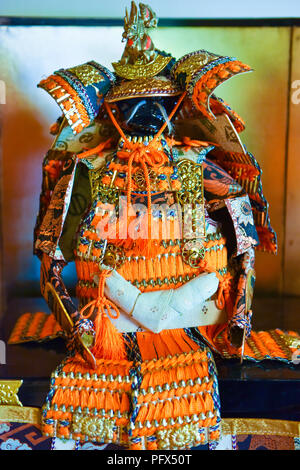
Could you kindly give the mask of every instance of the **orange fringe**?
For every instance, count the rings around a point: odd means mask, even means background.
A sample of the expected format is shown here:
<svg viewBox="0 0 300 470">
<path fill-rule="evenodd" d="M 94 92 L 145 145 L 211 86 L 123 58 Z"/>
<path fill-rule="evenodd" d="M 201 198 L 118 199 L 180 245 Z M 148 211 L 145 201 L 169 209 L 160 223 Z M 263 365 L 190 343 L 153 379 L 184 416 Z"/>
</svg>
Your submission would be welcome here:
<svg viewBox="0 0 300 470">
<path fill-rule="evenodd" d="M 100 272 L 98 291 L 98 298 L 90 302 L 80 311 L 81 317 L 88 318 L 93 314 L 96 308 L 96 318 L 94 322 L 96 333 L 95 344 L 92 350 L 93 353 L 96 358 L 100 358 L 118 360 L 126 359 L 126 353 L 123 336 L 111 322 L 109 318 L 118 318 L 119 312 L 117 306 L 104 296 L 104 291 L 105 281 L 112 271 L 104 270 Z M 115 309 L 116 315 L 113 314 L 112 309 Z M 85 314 L 85 310 L 89 310 L 87 314 Z"/>
<path fill-rule="evenodd" d="M 43 433 L 51 436 L 66 437 L 70 436 L 70 425 L 64 426 L 60 424 L 61 420 L 72 421 L 73 412 L 69 411 L 68 407 L 72 406 L 74 410 L 80 406 L 82 410 L 97 410 L 96 416 L 101 410 L 101 416 L 109 418 L 111 411 L 115 413 L 116 425 L 122 427 L 120 437 L 115 433 L 112 441 L 126 441 L 131 449 L 137 449 L 144 448 L 139 438 L 145 436 L 145 447 L 149 449 L 157 449 L 157 441 L 146 438 L 152 437 L 159 429 L 179 429 L 181 425 L 177 423 L 157 426 L 145 426 L 145 421 L 149 422 L 181 418 L 195 414 L 199 416 L 199 427 L 216 425 L 216 417 L 212 396 L 213 384 L 209 377 L 207 352 L 198 350 L 183 353 L 168 357 L 142 362 L 140 372 L 142 376 L 141 389 L 146 390 L 153 386 L 153 393 L 138 393 L 137 397 L 139 410 L 136 419 L 136 423 L 140 423 L 142 427 L 137 426 L 132 430 L 132 438 L 128 441 L 127 428 L 129 421 L 129 414 L 132 410 L 130 400 L 132 382 L 129 378 L 129 372 L 133 363 L 125 360 L 119 361 L 97 360 L 96 369 L 91 371 L 81 357 L 77 355 L 65 364 L 62 371 L 55 376 L 55 392 L 45 418 L 55 420 L 55 425 L 43 424 Z M 190 384 L 189 380 L 193 380 L 197 378 L 204 379 L 199 383 Z M 73 438 L 84 440 L 85 436 L 77 433 Z M 164 387 L 158 391 L 155 387 L 169 384 L 168 388 Z M 116 416 L 117 412 L 121 412 L 122 416 Z M 136 439 L 137 443 L 132 443 L 131 439 Z M 211 418 L 206 414 L 212 413 Z"/>
<path fill-rule="evenodd" d="M 196 350 L 200 347 L 195 343 L 190 340 L 190 339 L 182 329 L 174 329 L 165 331 L 156 334 L 149 332 L 137 332 L 137 340 L 143 361 L 150 360 L 154 357 L 166 357 L 169 355 L 175 355 L 184 352 L 189 352 L 192 350 Z"/>
</svg>

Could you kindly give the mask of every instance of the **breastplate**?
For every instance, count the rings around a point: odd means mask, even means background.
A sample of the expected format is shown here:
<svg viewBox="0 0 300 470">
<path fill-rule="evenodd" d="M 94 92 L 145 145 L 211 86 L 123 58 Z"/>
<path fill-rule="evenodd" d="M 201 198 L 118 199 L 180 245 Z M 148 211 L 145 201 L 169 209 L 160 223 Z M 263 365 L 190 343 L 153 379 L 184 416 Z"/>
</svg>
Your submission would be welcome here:
<svg viewBox="0 0 300 470">
<path fill-rule="evenodd" d="M 76 292 L 82 306 L 92 299 L 97 298 L 97 286 L 93 280 L 101 263 L 112 266 L 124 277 L 143 292 L 156 290 L 176 288 L 203 272 L 208 264 L 210 269 L 224 275 L 227 271 L 227 257 L 226 240 L 221 231 L 220 227 L 205 214 L 205 235 L 198 238 L 184 237 L 183 218 L 188 221 L 189 215 L 183 216 L 183 212 L 174 209 L 183 207 L 184 202 L 192 203 L 193 187 L 197 186 L 196 170 L 200 166 L 190 161 L 190 166 L 179 159 L 175 161 L 165 144 L 168 159 L 165 165 L 156 173 L 150 169 L 152 216 L 152 221 L 157 237 L 151 241 L 151 248 L 147 249 L 147 241 L 139 237 L 120 240 L 119 235 L 123 213 L 122 198 L 126 201 L 128 180 L 128 165 L 117 158 L 115 154 L 108 158 L 104 166 L 97 170 L 89 170 L 93 201 L 90 209 L 83 219 L 78 232 L 75 258 L 78 280 Z M 133 167 L 131 203 L 135 208 L 146 207 L 147 196 L 143 174 L 138 167 Z M 127 234 L 131 231 L 131 236 L 135 229 L 141 229 L 135 219 L 127 224 Z M 106 216 L 106 225 L 107 231 L 104 236 L 99 227 Z M 140 216 L 140 224 L 144 218 Z"/>
</svg>

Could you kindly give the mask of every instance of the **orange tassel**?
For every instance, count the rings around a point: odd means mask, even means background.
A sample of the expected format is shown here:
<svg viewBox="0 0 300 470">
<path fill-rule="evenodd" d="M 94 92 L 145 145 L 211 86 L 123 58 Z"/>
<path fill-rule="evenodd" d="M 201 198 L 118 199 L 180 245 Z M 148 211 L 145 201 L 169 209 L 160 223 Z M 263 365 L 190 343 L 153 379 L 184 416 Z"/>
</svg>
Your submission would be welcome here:
<svg viewBox="0 0 300 470">
<path fill-rule="evenodd" d="M 105 313 L 97 316 L 95 322 L 96 335 L 95 344 L 92 351 L 96 358 L 101 358 L 111 360 L 121 360 L 126 358 L 126 355 L 124 341 L 122 335 L 111 322 L 107 315 Z"/>
<path fill-rule="evenodd" d="M 179 399 L 175 399 L 173 403 L 174 403 L 173 408 L 173 417 L 176 418 L 182 415 L 182 410 L 181 406 L 180 401 Z"/>
<path fill-rule="evenodd" d="M 147 443 L 147 450 L 157 450 L 158 448 L 157 442 L 155 441 L 150 441 L 148 442 Z"/>
<path fill-rule="evenodd" d="M 153 416 L 153 420 L 155 420 L 159 421 L 161 418 L 162 414 L 162 410 L 163 406 L 164 406 L 162 402 L 160 402 L 156 404 Z"/>
<path fill-rule="evenodd" d="M 97 311 L 97 315 L 94 323 L 96 332 L 95 343 L 92 352 L 96 358 L 101 358 L 111 360 L 121 360 L 126 359 L 126 353 L 124 340 L 122 335 L 112 323 L 109 318 L 118 318 L 119 314 L 118 308 L 108 299 L 104 296 L 104 287 L 106 278 L 111 274 L 111 271 L 105 270 L 100 272 L 98 291 L 98 298 L 90 302 L 80 312 L 84 318 L 89 318 L 93 313 L 96 307 Z M 85 310 L 89 310 L 88 314 L 84 315 Z M 114 308 L 115 314 L 110 310 Z"/>
<path fill-rule="evenodd" d="M 121 398 L 120 411 L 121 413 L 128 412 L 130 407 L 130 404 L 128 395 L 125 393 L 123 393 Z"/>
<path fill-rule="evenodd" d="M 137 444 L 133 444 L 128 448 L 131 450 L 142 450 L 143 448 L 141 443 L 135 443 Z"/>
<path fill-rule="evenodd" d="M 150 402 L 147 408 L 147 413 L 146 420 L 151 422 L 153 419 L 153 418 L 155 411 L 155 405 L 151 403 Z"/>
<path fill-rule="evenodd" d="M 173 405 L 170 401 L 166 401 L 163 407 L 161 414 L 161 418 L 164 419 L 162 418 L 168 419 L 172 417 L 173 415 Z"/>
<path fill-rule="evenodd" d="M 148 407 L 146 405 L 142 405 L 144 406 L 141 406 L 137 417 L 137 421 L 142 422 L 144 422 L 146 418 L 148 411 Z"/>
</svg>

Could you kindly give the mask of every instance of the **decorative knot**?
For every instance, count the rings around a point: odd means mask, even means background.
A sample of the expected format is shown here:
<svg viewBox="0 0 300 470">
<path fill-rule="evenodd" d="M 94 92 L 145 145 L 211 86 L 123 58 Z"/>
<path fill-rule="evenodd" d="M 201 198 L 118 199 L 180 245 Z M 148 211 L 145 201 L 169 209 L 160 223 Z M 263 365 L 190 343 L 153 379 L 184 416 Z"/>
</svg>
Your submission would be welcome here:
<svg viewBox="0 0 300 470">
<path fill-rule="evenodd" d="M 105 282 L 107 277 L 111 275 L 112 270 L 102 270 L 100 275 L 98 289 L 98 294 L 97 298 L 91 301 L 83 307 L 80 313 L 83 318 L 86 319 L 90 318 L 92 314 L 96 311 L 97 316 L 99 315 L 104 316 L 108 316 L 112 319 L 117 319 L 120 314 L 118 307 L 105 296 L 104 292 Z M 112 308 L 114 311 L 113 313 Z"/>
</svg>

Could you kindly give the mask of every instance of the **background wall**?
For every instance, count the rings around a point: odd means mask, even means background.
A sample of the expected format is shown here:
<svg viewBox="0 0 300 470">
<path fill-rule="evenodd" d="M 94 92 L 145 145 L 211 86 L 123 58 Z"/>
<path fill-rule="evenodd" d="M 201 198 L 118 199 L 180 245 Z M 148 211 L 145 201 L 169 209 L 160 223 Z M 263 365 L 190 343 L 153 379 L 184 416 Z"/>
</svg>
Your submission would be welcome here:
<svg viewBox="0 0 300 470">
<path fill-rule="evenodd" d="M 162 27 L 153 32 L 153 39 L 159 48 L 172 52 L 177 58 L 188 52 L 202 48 L 220 54 L 235 56 L 253 67 L 255 72 L 231 80 L 218 89 L 217 94 L 227 101 L 246 121 L 246 129 L 241 136 L 248 149 L 255 155 L 263 170 L 264 193 L 270 204 L 271 222 L 278 235 L 279 251 L 277 256 L 257 253 L 257 292 L 265 295 L 285 293 L 300 295 L 300 279 L 297 268 L 300 262 L 299 248 L 300 230 L 298 202 L 300 202 L 298 177 L 296 171 L 298 163 L 297 152 L 298 126 L 300 122 L 299 106 L 291 101 L 291 85 L 300 75 L 299 46 L 300 29 L 288 27 Z M 2 120 L 2 141 L 3 203 L 2 208 L 4 255 L 4 279 L 10 293 L 14 296 L 39 293 L 39 261 L 32 256 L 32 232 L 38 205 L 38 199 L 41 182 L 41 162 L 52 141 L 48 131 L 49 126 L 60 114 L 58 107 L 45 92 L 35 87 L 38 82 L 58 68 L 72 66 L 93 59 L 108 67 L 121 56 L 124 46 L 121 42 L 122 27 L 63 27 L 35 26 L 30 27 L 2 26 L 0 30 L 0 79 L 5 85 L 5 103 L 0 108 Z M 71 267 L 67 274 L 68 281 L 72 282 L 73 272 Z"/>
<path fill-rule="evenodd" d="M 158 12 L 160 18 L 277 18 L 281 18 L 296 17 L 300 16 L 300 9 L 299 0 L 253 0 L 249 1 L 245 0 L 241 1 L 233 0 L 215 0 L 212 2 L 197 0 L 145 0 L 144 3 L 149 3 L 154 10 Z M 122 18 L 125 7 L 130 5 L 130 1 L 126 0 L 89 0 L 84 1 L 80 0 L 51 0 L 51 2 L 43 2 L 39 0 L 1 0 L 0 11 L 0 15 L 8 16 L 51 17 L 88 18 Z"/>
</svg>

